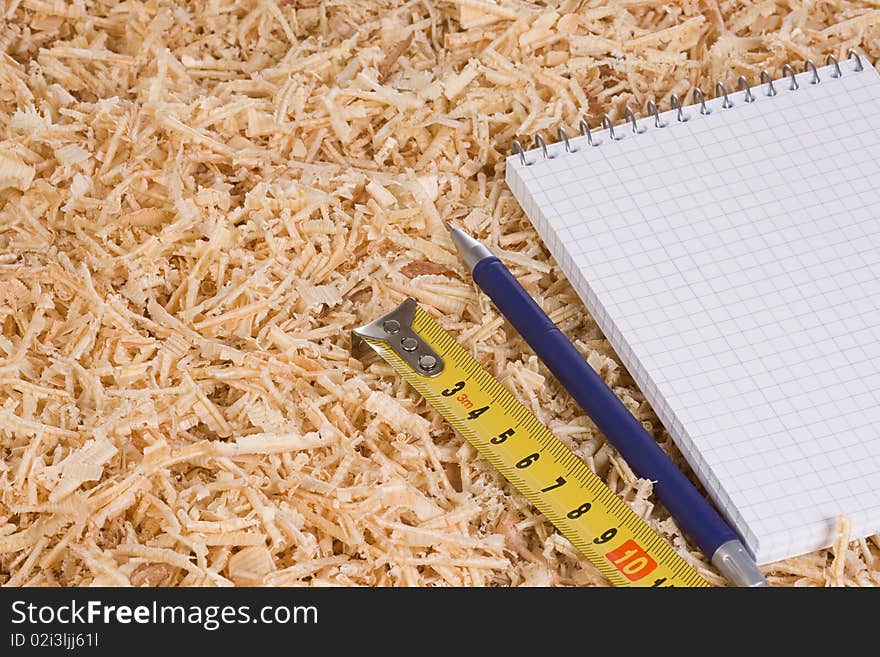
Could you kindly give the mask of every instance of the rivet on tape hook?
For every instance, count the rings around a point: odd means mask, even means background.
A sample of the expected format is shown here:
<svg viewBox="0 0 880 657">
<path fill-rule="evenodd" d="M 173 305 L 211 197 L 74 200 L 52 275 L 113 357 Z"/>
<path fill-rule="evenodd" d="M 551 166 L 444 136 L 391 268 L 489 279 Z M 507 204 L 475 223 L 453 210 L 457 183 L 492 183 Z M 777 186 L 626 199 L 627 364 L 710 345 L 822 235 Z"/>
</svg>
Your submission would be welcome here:
<svg viewBox="0 0 880 657">
<path fill-rule="evenodd" d="M 412 325 L 417 304 L 414 299 L 408 298 L 397 308 L 368 324 L 352 330 L 352 342 L 354 346 L 364 339 L 382 341 L 416 372 L 427 377 L 434 377 L 442 372 L 445 365 L 442 357 L 433 349 L 413 330 Z"/>
</svg>

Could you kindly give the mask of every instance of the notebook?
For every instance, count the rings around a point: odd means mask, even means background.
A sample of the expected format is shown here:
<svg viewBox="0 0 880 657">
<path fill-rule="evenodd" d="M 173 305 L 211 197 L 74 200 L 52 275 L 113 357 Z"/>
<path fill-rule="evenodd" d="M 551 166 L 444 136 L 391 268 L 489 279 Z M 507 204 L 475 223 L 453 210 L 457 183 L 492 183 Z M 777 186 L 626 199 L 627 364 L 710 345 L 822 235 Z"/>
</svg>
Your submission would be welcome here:
<svg viewBox="0 0 880 657">
<path fill-rule="evenodd" d="M 507 183 L 557 261 L 720 510 L 762 564 L 832 545 L 839 516 L 848 515 L 854 539 L 880 530 L 880 76 L 865 58 L 846 61 L 757 84 L 691 106 L 631 120 L 592 134 L 592 146 L 584 135 L 508 158 Z"/>
</svg>

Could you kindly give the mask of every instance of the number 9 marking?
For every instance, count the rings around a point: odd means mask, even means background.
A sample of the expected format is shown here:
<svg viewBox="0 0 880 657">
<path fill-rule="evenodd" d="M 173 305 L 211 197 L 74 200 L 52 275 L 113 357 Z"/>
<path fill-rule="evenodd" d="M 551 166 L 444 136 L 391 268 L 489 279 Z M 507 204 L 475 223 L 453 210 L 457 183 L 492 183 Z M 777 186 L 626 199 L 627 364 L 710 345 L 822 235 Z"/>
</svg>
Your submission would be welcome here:
<svg viewBox="0 0 880 657">
<path fill-rule="evenodd" d="M 597 537 L 593 539 L 593 543 L 598 545 L 606 543 L 611 540 L 615 537 L 617 533 L 617 529 L 612 527 L 607 530 Z"/>
</svg>

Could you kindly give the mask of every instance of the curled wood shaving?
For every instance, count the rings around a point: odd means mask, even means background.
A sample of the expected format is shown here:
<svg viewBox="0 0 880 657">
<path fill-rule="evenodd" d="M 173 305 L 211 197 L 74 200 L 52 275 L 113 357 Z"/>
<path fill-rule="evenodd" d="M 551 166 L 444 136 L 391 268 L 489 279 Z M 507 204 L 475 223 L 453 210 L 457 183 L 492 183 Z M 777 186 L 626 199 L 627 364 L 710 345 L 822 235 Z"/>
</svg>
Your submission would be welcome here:
<svg viewBox="0 0 880 657">
<path fill-rule="evenodd" d="M 504 158 L 512 139 L 590 120 L 700 85 L 781 69 L 782 63 L 860 48 L 871 60 L 880 55 L 877 3 L 838 0 L 805 6 L 773 0 L 708 3 L 563 0 L 552 8 L 516 0 L 261 2 L 257 0 L 55 3 L 0 1 L 0 455 L 0 585 L 603 585 L 599 573 L 383 363 L 357 361 L 350 352 L 349 331 L 412 295 L 712 583 L 724 583 L 653 499 L 651 483 L 637 478 L 474 286 L 456 257 L 442 224 L 453 221 L 475 233 L 497 252 L 666 450 L 683 462 L 609 345 L 557 269 L 503 183 Z M 852 540 L 843 524 L 834 548 L 766 567 L 775 585 L 875 585 L 880 583 L 880 537 Z"/>
</svg>

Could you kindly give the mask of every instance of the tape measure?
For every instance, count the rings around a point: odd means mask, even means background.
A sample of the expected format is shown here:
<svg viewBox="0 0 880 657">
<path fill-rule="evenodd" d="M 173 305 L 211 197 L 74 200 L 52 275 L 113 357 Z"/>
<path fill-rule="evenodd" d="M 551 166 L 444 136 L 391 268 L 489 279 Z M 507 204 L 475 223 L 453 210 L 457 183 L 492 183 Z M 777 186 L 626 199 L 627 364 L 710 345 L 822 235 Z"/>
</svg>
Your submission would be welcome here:
<svg viewBox="0 0 880 657">
<path fill-rule="evenodd" d="M 616 586 L 708 586 L 707 582 L 587 467 L 581 460 L 469 354 L 412 299 L 408 299 L 395 310 L 353 331 L 353 344 L 363 340 L 402 376 L 461 434 L 509 480 L 544 516 Z"/>
</svg>

